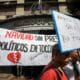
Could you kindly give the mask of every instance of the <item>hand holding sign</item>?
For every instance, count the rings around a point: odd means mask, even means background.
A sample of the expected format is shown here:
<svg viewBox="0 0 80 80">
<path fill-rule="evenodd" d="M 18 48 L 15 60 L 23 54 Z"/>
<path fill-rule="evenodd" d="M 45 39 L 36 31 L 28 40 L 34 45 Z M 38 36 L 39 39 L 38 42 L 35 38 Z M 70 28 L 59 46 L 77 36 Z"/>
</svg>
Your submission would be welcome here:
<svg viewBox="0 0 80 80">
<path fill-rule="evenodd" d="M 8 54 L 7 58 L 10 62 L 14 63 L 18 63 L 21 57 L 21 53 L 19 52 L 13 53 L 15 52 L 12 52 Z"/>
</svg>

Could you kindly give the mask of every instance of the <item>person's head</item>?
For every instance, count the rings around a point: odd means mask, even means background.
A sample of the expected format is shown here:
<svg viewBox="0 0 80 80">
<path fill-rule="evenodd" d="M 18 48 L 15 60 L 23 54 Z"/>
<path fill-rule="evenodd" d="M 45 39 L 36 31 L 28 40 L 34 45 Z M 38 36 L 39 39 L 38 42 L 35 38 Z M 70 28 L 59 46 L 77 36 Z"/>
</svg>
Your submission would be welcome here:
<svg viewBox="0 0 80 80">
<path fill-rule="evenodd" d="M 70 60 L 75 60 L 73 59 L 74 58 L 76 59 L 77 57 L 75 55 L 76 55 L 77 52 L 77 50 L 71 51 L 71 52 L 65 52 L 65 53 L 61 53 L 59 47 L 58 47 L 58 44 L 54 45 L 52 49 L 52 61 L 58 64 L 59 66 L 62 66 L 62 67 L 65 66 L 67 63 L 69 63 Z M 75 56 L 75 57 L 74 57 Z"/>
<path fill-rule="evenodd" d="M 70 56 L 73 62 L 74 61 L 80 60 L 80 51 L 79 50 L 75 50 L 71 52 Z"/>
</svg>

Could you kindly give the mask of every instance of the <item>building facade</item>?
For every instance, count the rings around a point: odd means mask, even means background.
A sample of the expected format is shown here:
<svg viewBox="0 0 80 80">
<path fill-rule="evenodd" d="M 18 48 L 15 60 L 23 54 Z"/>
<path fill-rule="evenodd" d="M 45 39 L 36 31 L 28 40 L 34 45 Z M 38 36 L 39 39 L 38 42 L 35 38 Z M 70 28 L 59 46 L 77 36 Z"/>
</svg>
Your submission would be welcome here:
<svg viewBox="0 0 80 80">
<path fill-rule="evenodd" d="M 44 29 L 46 33 L 47 29 L 50 33 L 51 31 L 49 30 L 53 30 L 54 26 L 53 25 L 51 13 L 52 10 L 54 10 L 62 12 L 62 13 L 70 15 L 70 13 L 68 11 L 68 1 L 66 0 L 0 0 L 0 20 L 1 24 L 0 26 L 3 27 L 16 30 L 19 31 L 24 32 L 28 31 L 27 32 L 35 33 L 35 29 L 36 31 L 36 33 L 40 33 L 40 34 L 44 32 Z"/>
<path fill-rule="evenodd" d="M 28 16 L 31 15 L 35 15 L 48 14 L 48 15 L 51 14 L 51 10 L 54 9 L 52 10 L 57 10 L 66 14 L 68 14 L 67 4 L 67 0 L 0 0 L 0 20 L 4 20 L 12 17 L 24 15 Z"/>
</svg>

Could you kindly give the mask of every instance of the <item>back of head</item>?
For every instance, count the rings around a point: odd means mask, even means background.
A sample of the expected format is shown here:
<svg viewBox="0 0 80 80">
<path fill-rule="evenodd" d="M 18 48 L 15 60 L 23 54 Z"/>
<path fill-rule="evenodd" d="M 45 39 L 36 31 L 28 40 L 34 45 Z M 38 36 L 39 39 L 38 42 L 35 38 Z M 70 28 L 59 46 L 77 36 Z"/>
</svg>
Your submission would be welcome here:
<svg viewBox="0 0 80 80">
<path fill-rule="evenodd" d="M 52 48 L 52 57 L 55 57 L 53 56 L 57 54 L 61 52 L 60 51 L 58 44 L 55 44 Z"/>
</svg>

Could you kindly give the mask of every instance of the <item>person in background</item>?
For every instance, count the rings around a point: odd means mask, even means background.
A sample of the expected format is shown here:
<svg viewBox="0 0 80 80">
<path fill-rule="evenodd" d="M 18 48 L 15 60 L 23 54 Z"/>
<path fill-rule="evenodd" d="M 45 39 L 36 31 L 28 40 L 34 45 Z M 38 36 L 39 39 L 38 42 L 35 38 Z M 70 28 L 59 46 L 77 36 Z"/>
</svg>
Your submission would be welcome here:
<svg viewBox="0 0 80 80">
<path fill-rule="evenodd" d="M 80 80 L 80 53 L 79 55 L 78 50 L 75 50 L 71 52 L 70 55 L 71 59 L 68 64 L 63 67 L 64 72 L 66 73 L 69 79 L 70 80 Z"/>
<path fill-rule="evenodd" d="M 66 70 L 66 66 L 70 63 L 72 65 L 73 60 L 75 62 L 77 59 L 78 55 L 77 54 L 77 50 L 76 50 L 69 52 L 61 53 L 59 48 L 58 45 L 59 44 L 57 44 L 53 46 L 52 51 L 52 59 L 50 63 L 44 67 L 44 68 L 38 80 L 77 80 L 75 79 L 79 80 L 80 79 L 77 79 L 77 75 L 76 77 L 75 74 L 73 70 L 73 66 L 69 71 L 68 66 Z M 68 74 L 70 71 L 71 69 L 72 73 L 70 74 L 71 76 L 68 75 Z M 66 71 L 67 69 L 68 73 Z"/>
</svg>

